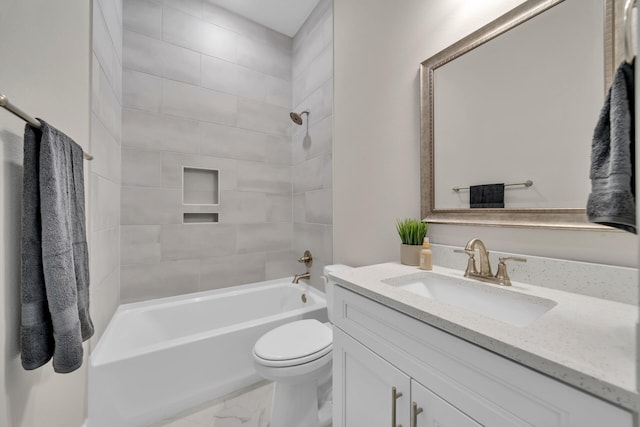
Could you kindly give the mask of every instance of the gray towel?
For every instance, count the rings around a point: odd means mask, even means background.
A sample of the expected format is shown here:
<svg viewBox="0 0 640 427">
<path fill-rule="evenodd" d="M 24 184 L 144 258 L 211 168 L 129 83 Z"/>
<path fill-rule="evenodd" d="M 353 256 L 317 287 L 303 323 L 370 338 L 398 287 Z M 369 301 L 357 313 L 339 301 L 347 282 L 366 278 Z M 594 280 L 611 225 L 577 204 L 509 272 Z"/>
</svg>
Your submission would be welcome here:
<svg viewBox="0 0 640 427">
<path fill-rule="evenodd" d="M 52 357 L 54 370 L 61 373 L 71 372 L 81 366 L 83 357 L 82 343 L 93 335 L 94 329 L 89 313 L 89 277 L 85 219 L 83 163 L 83 149 L 66 135 L 41 120 L 41 130 L 36 130 L 27 125 L 25 132 L 25 175 L 23 211 L 23 247 L 22 322 L 21 341 L 23 366 L 27 369 L 34 369 L 45 363 Z"/>
<path fill-rule="evenodd" d="M 592 190 L 587 203 L 587 216 L 589 221 L 621 229 L 636 234 L 635 177 L 634 80 L 634 65 L 623 62 L 617 70 L 594 132 L 592 144 L 590 177 L 592 184 Z"/>
</svg>

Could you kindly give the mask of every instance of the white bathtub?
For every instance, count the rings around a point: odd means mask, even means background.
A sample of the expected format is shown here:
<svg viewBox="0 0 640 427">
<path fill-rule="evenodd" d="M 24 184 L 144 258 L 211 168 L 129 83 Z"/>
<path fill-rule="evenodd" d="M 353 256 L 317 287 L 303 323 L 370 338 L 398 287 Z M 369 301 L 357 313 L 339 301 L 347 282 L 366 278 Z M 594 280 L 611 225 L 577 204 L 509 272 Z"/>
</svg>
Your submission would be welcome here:
<svg viewBox="0 0 640 427">
<path fill-rule="evenodd" d="M 287 278 L 222 289 L 123 305 L 119 307 L 89 360 L 88 427 L 123 427 L 144 426 L 210 400 L 215 399 L 261 380 L 253 369 L 252 349 L 255 342 L 262 334 L 278 325 L 304 318 L 315 318 L 321 321 L 327 321 L 326 300 L 322 293 L 306 285 L 292 285 L 291 278 Z M 303 292 L 307 299 L 306 303 L 302 301 Z"/>
</svg>

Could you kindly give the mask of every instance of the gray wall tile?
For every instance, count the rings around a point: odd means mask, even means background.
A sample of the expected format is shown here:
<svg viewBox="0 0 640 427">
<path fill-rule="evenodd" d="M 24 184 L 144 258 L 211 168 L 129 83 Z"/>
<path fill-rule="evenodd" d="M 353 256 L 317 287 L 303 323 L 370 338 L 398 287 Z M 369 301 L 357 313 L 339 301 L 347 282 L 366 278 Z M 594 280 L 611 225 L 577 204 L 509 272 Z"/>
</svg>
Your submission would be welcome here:
<svg viewBox="0 0 640 427">
<path fill-rule="evenodd" d="M 162 178 L 161 173 L 162 169 L 161 156 L 160 152 L 140 150 L 124 147 L 122 151 L 122 184 L 130 186 L 160 187 L 162 183 Z"/>
<path fill-rule="evenodd" d="M 296 104 L 309 95 L 312 91 L 321 86 L 332 77 L 333 63 L 333 55 L 332 46 L 327 46 L 322 53 L 311 62 L 298 77 L 294 78 L 293 87 L 293 103 Z"/>
<path fill-rule="evenodd" d="M 150 150 L 162 150 L 189 153 L 194 153 L 198 152 L 200 133 L 199 122 L 182 118 L 166 116 L 161 114 L 151 113 L 130 109 L 124 109 L 122 122 L 123 130 L 122 140 L 124 145 L 129 147 Z"/>
<path fill-rule="evenodd" d="M 90 207 L 87 211 L 88 216 L 91 283 L 91 312 L 96 330 L 91 343 L 96 343 L 100 338 L 119 303 L 120 287 L 120 195 L 121 156 L 122 44 L 122 31 L 121 4 L 119 0 L 102 0 L 93 2 L 92 30 L 91 117 L 91 152 L 95 159 L 86 166 L 90 175 L 87 202 Z"/>
<path fill-rule="evenodd" d="M 238 109 L 237 126 L 242 128 L 280 135 L 286 136 L 290 136 L 292 123 L 289 116 L 290 109 L 272 105 L 248 99 L 238 99 Z"/>
<path fill-rule="evenodd" d="M 121 194 L 121 225 L 128 225 L 176 224 L 182 222 L 182 205 L 181 200 L 182 194 L 181 190 L 175 189 L 171 190 L 163 189 L 123 186 Z"/>
<path fill-rule="evenodd" d="M 116 74 L 120 72 L 120 70 L 114 67 L 114 62 L 113 57 L 117 55 L 106 21 L 102 13 L 102 9 L 98 6 L 93 8 L 92 24 L 92 47 L 93 53 L 97 58 L 102 67 L 108 81 L 113 84 Z"/>
<path fill-rule="evenodd" d="M 250 38 L 263 41 L 267 41 L 267 34 L 269 30 L 265 27 L 214 4 L 207 0 L 203 1 L 203 13 L 202 18 L 206 21 L 210 23 Z"/>
<path fill-rule="evenodd" d="M 90 242 L 90 261 L 91 283 L 96 286 L 100 286 L 107 278 L 110 275 L 119 268 L 120 254 L 120 227 L 114 227 L 92 232 Z"/>
<path fill-rule="evenodd" d="M 113 46 L 112 50 L 116 57 L 121 58 L 122 56 L 122 33 L 123 27 L 122 8 L 119 4 L 120 2 L 116 0 L 99 0 L 98 3 L 108 30 L 109 37 Z"/>
<path fill-rule="evenodd" d="M 329 155 L 322 155 L 302 162 L 293 167 L 293 192 L 296 194 L 307 191 L 323 189 L 327 180 L 326 175 L 331 175 L 331 160 Z"/>
<path fill-rule="evenodd" d="M 124 29 L 140 33 L 157 39 L 161 39 L 162 10 L 161 6 L 153 1 L 149 0 L 124 0 L 124 10 L 123 14 L 124 20 Z"/>
<path fill-rule="evenodd" d="M 122 242 L 122 300 L 132 301 L 264 280 L 268 272 L 270 278 L 293 273 L 292 124 L 288 117 L 294 97 L 291 72 L 293 40 L 202 0 L 127 0 L 129 16 L 125 16 L 124 47 L 124 101 L 127 107 L 122 114 L 123 166 L 122 170 L 121 223 L 126 234 Z M 182 198 L 182 166 L 219 170 L 220 205 L 184 205 Z M 182 224 L 184 213 L 218 213 L 220 222 L 216 224 Z M 315 88 L 313 109 L 324 115 L 325 98 L 321 88 Z M 324 177 L 326 164 L 320 161 L 319 177 Z M 98 82 L 92 92 L 99 93 L 103 85 Z M 107 108 L 105 122 L 110 123 L 110 114 Z M 304 193 L 297 197 L 304 204 Z"/>
<path fill-rule="evenodd" d="M 137 225 L 133 226 L 121 226 L 121 265 L 146 264 L 158 264 L 161 260 L 160 236 L 161 226 L 157 225 Z"/>
<path fill-rule="evenodd" d="M 291 194 L 267 194 L 267 207 L 266 218 L 267 222 L 282 222 L 291 223 L 293 220 L 293 199 Z"/>
<path fill-rule="evenodd" d="M 162 4 L 170 8 L 173 8 L 182 12 L 186 13 L 195 17 L 201 18 L 203 14 L 203 0 L 157 0 Z"/>
<path fill-rule="evenodd" d="M 122 266 L 121 275 L 121 302 L 125 303 L 171 296 L 199 291 L 199 260 L 179 260 L 150 265 L 141 264 Z"/>
<path fill-rule="evenodd" d="M 202 154 L 221 157 L 247 160 L 264 161 L 266 157 L 266 149 L 269 141 L 277 137 L 260 132 L 215 124 L 203 123 L 200 128 L 201 130 L 201 141 L 200 150 Z"/>
<path fill-rule="evenodd" d="M 120 200 L 120 182 L 113 182 L 92 173 L 91 180 L 90 196 L 92 221 L 91 222 L 91 230 L 96 231 L 111 228 L 116 228 L 119 224 L 120 209 L 118 201 Z"/>
<path fill-rule="evenodd" d="M 256 254 L 228 256 L 227 257 L 202 259 L 200 272 L 201 276 L 200 283 L 200 290 L 218 289 L 231 286 L 259 282 L 265 280 L 265 254 L 261 253 Z"/>
<path fill-rule="evenodd" d="M 262 223 L 267 222 L 268 206 L 268 195 L 264 193 L 258 192 L 223 191 L 221 195 L 220 204 L 220 222 L 226 224 L 239 224 Z"/>
<path fill-rule="evenodd" d="M 294 251 L 284 251 L 282 252 L 270 252 L 266 254 L 265 271 L 265 279 L 268 280 L 293 276 L 297 269 L 298 264 L 296 261 L 297 258 L 293 252 Z"/>
<path fill-rule="evenodd" d="M 163 15 L 163 40 L 212 56 L 231 61 L 236 61 L 236 33 L 206 22 L 184 13 L 165 7 Z"/>
<path fill-rule="evenodd" d="M 221 59 L 203 55 L 202 58 L 202 86 L 218 91 L 260 101 L 264 101 L 266 92 L 266 83 L 269 76 L 260 72 Z"/>
<path fill-rule="evenodd" d="M 237 253 L 247 253 L 290 250 L 292 244 L 293 230 L 291 223 L 275 223 L 271 224 L 248 224 L 238 228 L 237 233 Z"/>
<path fill-rule="evenodd" d="M 238 161 L 238 189 L 244 191 L 260 191 L 268 193 L 273 193 L 290 194 L 292 178 L 290 168 L 277 165 L 273 165 L 255 162 L 250 162 Z"/>
<path fill-rule="evenodd" d="M 107 130 L 118 140 L 121 138 L 121 111 L 122 107 L 119 99 L 121 95 L 116 94 L 115 89 L 112 83 L 108 82 L 104 73 L 100 73 L 99 91 L 98 110 L 94 111 Z"/>
<path fill-rule="evenodd" d="M 162 113 L 187 118 L 228 125 L 235 125 L 238 108 L 238 101 L 236 97 L 231 95 L 191 85 L 168 80 L 163 81 Z"/>
<path fill-rule="evenodd" d="M 290 81 L 285 80 L 270 76 L 268 76 L 265 81 L 266 89 L 266 93 L 265 102 L 269 104 L 289 109 L 291 105 L 292 90 Z"/>
<path fill-rule="evenodd" d="M 91 153 L 94 157 L 91 166 L 91 172 L 113 182 L 120 183 L 121 169 L 121 148 L 120 141 L 107 130 L 95 113 L 92 113 L 91 120 Z"/>
<path fill-rule="evenodd" d="M 161 254 L 162 260 L 193 259 L 230 255 L 235 253 L 236 235 L 236 227 L 231 225 L 215 224 L 173 224 L 171 225 L 163 225 L 160 238 L 161 246 Z"/>
<path fill-rule="evenodd" d="M 124 62 L 123 66 L 127 69 L 141 72 L 178 81 L 194 84 L 200 84 L 200 53 L 137 33 L 125 30 L 124 37 Z"/>
<path fill-rule="evenodd" d="M 139 71 L 161 76 L 163 51 L 164 42 L 141 34 L 130 31 L 124 31 L 123 38 L 123 65 L 126 69 Z"/>
<path fill-rule="evenodd" d="M 300 193 L 293 196 L 293 219 L 294 223 L 305 223 L 306 221 L 305 197 L 305 193 Z"/>
<path fill-rule="evenodd" d="M 90 307 L 90 311 L 95 330 L 94 334 L 90 341 L 91 348 L 95 348 L 101 336 L 102 336 L 112 317 L 120 303 L 120 269 L 118 267 L 97 286 L 93 284 L 90 288 L 90 296 L 91 302 Z"/>
<path fill-rule="evenodd" d="M 322 189 L 324 190 L 309 191 L 305 193 L 305 222 L 332 225 L 332 193 L 331 189 Z"/>
<path fill-rule="evenodd" d="M 239 36 L 237 40 L 237 63 L 246 67 L 289 81 L 291 80 L 291 59 L 290 50 L 282 47 Z"/>
<path fill-rule="evenodd" d="M 140 72 L 128 70 L 124 70 L 123 75 L 123 105 L 126 107 L 152 112 L 159 112 L 162 98 L 162 78 Z"/>
<path fill-rule="evenodd" d="M 322 25 L 318 25 L 309 32 L 304 39 L 304 48 L 297 49 L 292 60 L 292 71 L 293 75 L 301 75 L 303 72 L 323 50 L 326 46 L 324 38 L 324 29 Z"/>
<path fill-rule="evenodd" d="M 201 70 L 201 55 L 191 50 L 177 46 L 165 42 L 161 48 L 162 55 L 161 60 L 161 75 L 166 78 L 178 81 L 197 85 L 200 84 L 201 78 L 200 72 Z"/>
</svg>

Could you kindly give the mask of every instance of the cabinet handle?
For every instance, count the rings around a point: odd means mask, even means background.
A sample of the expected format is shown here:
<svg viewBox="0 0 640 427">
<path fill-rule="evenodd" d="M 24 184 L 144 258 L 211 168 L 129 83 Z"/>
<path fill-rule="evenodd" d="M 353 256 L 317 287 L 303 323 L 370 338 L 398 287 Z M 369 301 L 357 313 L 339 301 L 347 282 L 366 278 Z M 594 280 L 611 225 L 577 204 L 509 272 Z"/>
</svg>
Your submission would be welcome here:
<svg viewBox="0 0 640 427">
<path fill-rule="evenodd" d="M 413 401 L 412 405 L 411 414 L 411 427 L 417 427 L 417 415 L 423 412 L 423 408 L 418 407 L 417 403 Z"/>
<path fill-rule="evenodd" d="M 396 425 L 396 402 L 403 394 L 402 392 L 398 392 L 395 386 L 393 386 L 392 389 L 392 393 L 391 420 L 391 427 L 403 427 L 400 425 Z"/>
</svg>

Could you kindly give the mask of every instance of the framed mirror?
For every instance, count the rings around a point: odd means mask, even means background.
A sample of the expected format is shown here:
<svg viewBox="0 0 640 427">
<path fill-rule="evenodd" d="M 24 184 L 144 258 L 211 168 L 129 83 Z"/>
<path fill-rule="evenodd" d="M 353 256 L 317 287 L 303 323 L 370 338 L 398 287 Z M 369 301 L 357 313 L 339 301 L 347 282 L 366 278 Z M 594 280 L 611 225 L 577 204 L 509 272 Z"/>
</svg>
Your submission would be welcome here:
<svg viewBox="0 0 640 427">
<path fill-rule="evenodd" d="M 585 208 L 591 185 L 589 178 L 591 139 L 615 67 L 622 60 L 615 47 L 616 0 L 530 0 L 421 63 L 421 216 L 431 223 L 549 227 L 576 229 L 611 229 L 586 220 Z M 504 183 L 504 208 L 470 208 L 470 186 Z"/>
</svg>

